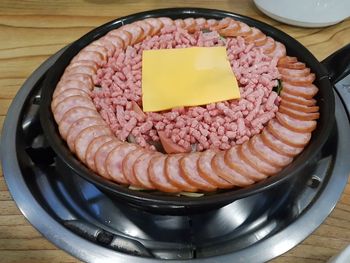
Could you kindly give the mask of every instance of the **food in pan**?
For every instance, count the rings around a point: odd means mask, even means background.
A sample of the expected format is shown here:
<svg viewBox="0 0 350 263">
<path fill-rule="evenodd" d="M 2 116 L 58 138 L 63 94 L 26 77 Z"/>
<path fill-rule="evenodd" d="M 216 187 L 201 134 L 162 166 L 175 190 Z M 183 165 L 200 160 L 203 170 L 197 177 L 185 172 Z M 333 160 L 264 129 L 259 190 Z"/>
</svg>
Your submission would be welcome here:
<svg viewBox="0 0 350 263">
<path fill-rule="evenodd" d="M 292 162 L 294 157 L 300 153 L 310 140 L 312 131 L 316 128 L 319 112 L 314 97 L 318 89 L 313 83 L 315 76 L 306 65 L 295 58 L 287 56 L 284 45 L 267 36 L 258 29 L 229 18 L 219 20 L 199 18 L 173 19 L 163 17 L 147 19 L 123 26 L 110 32 L 81 50 L 72 60 L 62 76 L 54 92 L 51 107 L 61 135 L 72 152 L 93 171 L 105 178 L 119 184 L 144 189 L 175 193 L 184 192 L 205 192 L 248 186 L 275 174 Z M 158 112 L 143 112 L 142 107 L 142 51 L 153 49 L 188 48 L 224 46 L 233 72 L 239 84 L 240 98 L 197 106 L 176 108 Z"/>
</svg>

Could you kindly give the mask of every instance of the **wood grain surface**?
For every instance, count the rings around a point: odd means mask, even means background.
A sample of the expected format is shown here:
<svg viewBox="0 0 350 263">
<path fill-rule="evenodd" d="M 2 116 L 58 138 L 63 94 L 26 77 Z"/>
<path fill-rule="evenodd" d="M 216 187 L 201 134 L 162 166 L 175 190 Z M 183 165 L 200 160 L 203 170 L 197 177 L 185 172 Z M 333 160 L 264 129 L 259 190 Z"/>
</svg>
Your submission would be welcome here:
<svg viewBox="0 0 350 263">
<path fill-rule="evenodd" d="M 309 29 L 289 26 L 273 20 L 262 14 L 251 1 L 226 1 L 222 0 L 218 1 L 208 0 L 192 1 L 175 0 L 165 1 L 149 0 L 145 1 L 97 0 L 74 1 L 70 0 L 46 1 L 33 0 L 27 1 L 21 1 L 1 0 L 0 5 L 0 127 L 2 127 L 8 107 L 23 83 L 40 64 L 57 51 L 78 38 L 95 27 L 118 17 L 133 13 L 152 9 L 170 7 L 203 7 L 221 9 L 242 14 L 268 23 L 290 34 L 304 45 L 320 60 L 350 42 L 350 18 L 331 27 Z M 44 238 L 28 222 L 17 208 L 8 191 L 3 175 L 1 173 L 0 180 L 0 262 L 79 262 L 78 260 L 56 247 Z M 349 182 L 341 198 L 333 212 L 315 232 L 300 244 L 288 252 L 272 261 L 276 263 L 302 262 L 307 263 L 326 262 L 329 258 L 338 253 L 350 243 L 350 185 Z"/>
</svg>

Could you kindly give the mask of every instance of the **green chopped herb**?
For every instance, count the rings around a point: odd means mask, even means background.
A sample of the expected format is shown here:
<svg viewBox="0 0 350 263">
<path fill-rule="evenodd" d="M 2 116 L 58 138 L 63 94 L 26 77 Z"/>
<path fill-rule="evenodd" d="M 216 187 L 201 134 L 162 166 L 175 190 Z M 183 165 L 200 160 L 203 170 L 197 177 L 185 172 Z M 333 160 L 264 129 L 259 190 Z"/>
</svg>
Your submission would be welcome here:
<svg viewBox="0 0 350 263">
<path fill-rule="evenodd" d="M 273 92 L 274 90 L 279 96 L 283 88 L 282 83 L 282 81 L 278 79 L 277 82 L 278 80 L 278 85 L 273 88 Z"/>
<path fill-rule="evenodd" d="M 225 37 L 220 35 L 220 39 L 224 41 L 225 43 L 226 39 Z"/>
<path fill-rule="evenodd" d="M 213 32 L 208 29 L 205 28 L 201 30 L 203 33 L 208 33 Z"/>
</svg>

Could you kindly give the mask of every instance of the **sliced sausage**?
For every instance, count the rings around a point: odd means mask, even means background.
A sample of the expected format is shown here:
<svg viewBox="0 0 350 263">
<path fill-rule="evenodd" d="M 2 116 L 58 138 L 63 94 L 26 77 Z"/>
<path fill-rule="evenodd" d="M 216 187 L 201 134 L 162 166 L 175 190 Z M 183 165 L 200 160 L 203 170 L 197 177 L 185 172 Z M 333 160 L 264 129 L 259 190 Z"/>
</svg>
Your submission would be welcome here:
<svg viewBox="0 0 350 263">
<path fill-rule="evenodd" d="M 289 83 L 289 84 L 294 85 L 310 85 L 316 79 L 316 75 L 313 73 L 311 73 L 305 76 L 296 76 L 282 75 L 282 80 Z"/>
<path fill-rule="evenodd" d="M 236 22 L 239 24 L 240 28 L 238 32 L 237 31 L 236 36 L 242 36 L 242 37 L 250 35 L 252 32 L 251 26 L 250 28 L 247 24 L 246 24 L 242 22 L 238 21 Z"/>
<path fill-rule="evenodd" d="M 75 152 L 75 146 L 74 148 L 76 138 L 81 131 L 88 127 L 96 125 L 105 125 L 105 122 L 99 117 L 83 117 L 72 124 L 68 131 L 67 138 L 67 143 L 69 147 L 72 152 Z"/>
<path fill-rule="evenodd" d="M 314 99 L 305 99 L 304 97 L 300 96 L 296 96 L 283 91 L 283 89 L 280 94 L 281 99 L 282 97 L 282 102 L 285 101 L 286 101 L 303 105 L 308 106 L 312 106 L 316 105 L 316 100 Z"/>
<path fill-rule="evenodd" d="M 189 148 L 185 148 L 173 142 L 170 138 L 166 137 L 166 135 L 164 131 L 158 131 L 158 135 L 160 139 L 160 141 L 166 153 L 183 153 L 190 152 L 191 150 L 189 146 Z"/>
<path fill-rule="evenodd" d="M 271 165 L 258 157 L 258 156 L 251 152 L 250 145 L 248 142 L 241 144 L 241 147 L 238 147 L 238 154 L 241 159 L 255 169 L 264 174 L 270 175 L 274 175 L 282 169 L 280 167 Z"/>
<path fill-rule="evenodd" d="M 111 31 L 106 35 L 117 36 L 123 41 L 123 47 L 125 48 L 131 44 L 132 40 L 132 34 L 127 31 L 120 28 L 118 29 L 116 29 Z"/>
<path fill-rule="evenodd" d="M 281 43 L 277 41 L 276 42 L 275 49 L 270 53 L 266 54 L 269 56 L 275 58 L 280 58 L 285 56 L 286 54 L 286 50 L 285 46 Z"/>
<path fill-rule="evenodd" d="M 271 119 L 268 124 L 267 128 L 274 136 L 287 144 L 291 146 L 298 147 L 303 147 L 308 143 L 311 138 L 311 133 L 305 133 L 295 132 L 290 130 L 282 125 L 275 119 Z"/>
<path fill-rule="evenodd" d="M 147 152 L 139 157 L 135 162 L 133 167 L 133 171 L 136 179 L 141 187 L 147 189 L 156 189 L 156 188 L 152 183 L 149 177 L 148 169 L 151 160 L 154 156 L 159 155 L 159 153 L 153 152 Z"/>
<path fill-rule="evenodd" d="M 53 99 L 51 103 L 51 108 L 53 112 L 56 107 L 56 106 L 66 98 L 73 96 L 81 96 L 85 97 L 90 98 L 90 97 L 89 93 L 85 90 L 73 88 L 62 91 L 61 93 L 60 93 Z"/>
<path fill-rule="evenodd" d="M 123 173 L 126 178 L 129 183 L 130 181 L 130 185 L 137 187 L 142 187 L 137 180 L 134 174 L 133 167 L 135 162 L 139 157 L 148 152 L 144 149 L 142 148 L 138 148 L 133 151 L 127 154 L 123 160 L 122 163 L 122 167 Z"/>
<path fill-rule="evenodd" d="M 203 152 L 198 160 L 198 169 L 200 176 L 201 176 L 206 180 L 212 184 L 219 188 L 231 188 L 235 185 L 223 179 L 219 176 L 217 174 L 214 170 L 212 166 L 212 160 L 214 156 L 215 156 L 217 152 L 213 150 L 207 150 Z"/>
<path fill-rule="evenodd" d="M 99 113 L 97 111 L 90 108 L 82 107 L 83 106 L 79 106 L 71 109 L 66 112 L 63 116 L 59 124 L 59 132 L 64 139 L 66 139 L 68 134 L 69 129 L 73 123 L 80 119 L 84 117 L 100 117 Z"/>
<path fill-rule="evenodd" d="M 74 66 L 66 70 L 65 73 L 70 74 L 79 74 L 81 73 L 92 76 L 96 73 L 96 71 L 93 67 L 86 65 L 83 65 L 79 66 Z"/>
<path fill-rule="evenodd" d="M 96 62 L 99 66 L 104 60 L 103 55 L 96 51 L 88 51 L 82 50 L 72 59 L 71 63 L 73 63 L 77 61 L 84 60 L 88 60 Z"/>
<path fill-rule="evenodd" d="M 288 64 L 298 62 L 297 58 L 296 57 L 285 56 L 281 58 L 280 58 L 277 65 L 280 67 L 281 67 L 285 64 Z"/>
<path fill-rule="evenodd" d="M 151 36 L 152 34 L 152 36 L 157 34 L 161 29 L 163 27 L 163 23 L 159 20 L 155 18 L 148 18 L 143 21 L 145 21 L 151 25 L 152 27 Z"/>
<path fill-rule="evenodd" d="M 291 69 L 280 67 L 278 67 L 278 71 L 283 75 L 293 77 L 305 77 L 309 75 L 310 73 L 310 68 L 300 69 Z"/>
<path fill-rule="evenodd" d="M 152 30 L 152 26 L 148 23 L 146 21 L 142 20 L 143 21 L 137 21 L 134 23 L 142 28 L 144 37 L 146 37 L 150 35 L 151 35 Z"/>
<path fill-rule="evenodd" d="M 93 83 L 92 76 L 87 74 L 81 73 L 67 73 L 67 72 L 62 75 L 59 83 L 70 80 L 75 80 L 83 82 L 85 87 L 86 87 L 88 91 L 93 89 L 94 85 Z M 56 88 L 57 90 L 57 85 Z"/>
<path fill-rule="evenodd" d="M 115 35 L 110 35 L 108 34 L 103 37 L 103 38 L 108 41 L 112 43 L 117 49 L 123 49 L 124 47 L 124 43 L 123 41 L 119 36 Z"/>
<path fill-rule="evenodd" d="M 68 89 L 80 89 L 88 93 L 92 90 L 93 86 L 87 85 L 87 83 L 80 80 L 66 79 L 64 79 L 59 82 L 56 87 L 53 94 L 53 98 L 57 97 L 57 96 Z"/>
<path fill-rule="evenodd" d="M 165 174 L 165 165 L 166 155 L 158 155 L 160 156 L 155 156 L 151 159 L 150 164 L 148 168 L 148 171 L 149 177 L 153 185 L 159 190 L 165 192 L 170 192 L 172 193 L 181 192 L 181 189 L 171 184 L 167 178 Z"/>
<path fill-rule="evenodd" d="M 313 106 L 299 105 L 301 104 L 285 101 L 282 100 L 280 105 L 293 110 L 302 112 L 309 113 L 317 112 L 319 111 L 319 107 L 315 105 Z"/>
<path fill-rule="evenodd" d="M 87 149 L 92 140 L 98 137 L 105 135 L 112 135 L 112 133 L 107 125 L 93 125 L 95 126 L 90 126 L 84 129 L 77 135 L 75 140 L 74 142 L 74 146 L 75 152 L 78 157 L 81 161 L 85 163 L 86 161 L 85 157 Z"/>
<path fill-rule="evenodd" d="M 207 27 L 212 28 L 214 27 L 219 23 L 218 20 L 214 19 L 209 19 L 205 22 L 207 23 Z"/>
<path fill-rule="evenodd" d="M 122 163 L 127 154 L 137 149 L 139 147 L 135 144 L 127 143 L 123 143 L 112 150 L 108 155 L 105 162 L 106 170 L 108 174 L 115 182 L 123 184 L 130 184 L 123 172 L 122 165 Z"/>
<path fill-rule="evenodd" d="M 202 18 L 196 18 L 195 20 L 196 24 L 200 29 L 207 28 L 207 21 L 206 19 L 201 17 Z"/>
<path fill-rule="evenodd" d="M 196 22 L 194 18 L 186 18 L 185 20 L 184 18 L 185 28 L 189 33 L 194 33 L 197 29 L 197 27 Z"/>
<path fill-rule="evenodd" d="M 103 60 L 106 61 L 107 61 L 108 55 L 108 49 L 105 47 L 100 45 L 96 45 L 93 41 L 93 43 L 87 46 L 82 50 L 85 51 L 90 51 L 97 52 L 102 55 Z"/>
<path fill-rule="evenodd" d="M 81 60 L 71 63 L 66 67 L 65 72 L 69 72 L 70 70 L 71 69 L 78 66 L 87 66 L 91 68 L 96 72 L 98 68 L 98 66 L 96 62 L 89 60 Z M 90 46 L 89 44 L 88 48 Z"/>
<path fill-rule="evenodd" d="M 96 172 L 95 162 L 94 158 L 97 151 L 102 145 L 110 141 L 114 140 L 114 136 L 107 135 L 103 135 L 93 139 L 88 146 L 86 152 L 85 160 L 88 167 L 95 172 Z"/>
<path fill-rule="evenodd" d="M 55 119 L 58 124 L 59 124 L 62 119 L 62 118 L 66 112 L 75 107 L 76 107 L 80 106 L 89 108 L 93 110 L 97 110 L 91 99 L 86 97 L 78 96 L 72 96 L 70 97 L 64 99 L 64 100 L 57 104 L 53 113 Z"/>
<path fill-rule="evenodd" d="M 93 45 L 98 46 L 99 46 L 103 47 L 107 49 L 107 53 L 108 57 L 113 57 L 116 50 L 116 46 L 110 41 L 108 40 L 104 37 L 101 38 L 93 42 Z"/>
<path fill-rule="evenodd" d="M 306 121 L 315 120 L 319 118 L 319 112 L 310 112 L 312 113 L 298 111 L 296 110 L 290 109 L 284 106 L 280 105 L 279 108 L 279 112 L 283 113 L 293 118 Z"/>
<path fill-rule="evenodd" d="M 264 34 L 260 36 L 261 37 L 255 40 L 254 41 L 255 46 L 257 47 L 265 45 L 265 44 L 267 41 L 268 40 L 266 35 Z"/>
<path fill-rule="evenodd" d="M 144 120 L 145 118 L 146 120 L 146 115 L 142 110 L 138 104 L 134 101 L 131 101 L 132 106 L 132 110 L 137 114 L 139 118 Z"/>
<path fill-rule="evenodd" d="M 165 170 L 165 174 L 167 178 L 172 185 L 174 185 L 180 189 L 187 192 L 196 192 L 198 189 L 189 183 L 186 179 L 181 172 L 180 167 L 180 159 L 185 155 L 181 154 L 174 154 L 176 155 L 169 154 L 166 159 Z"/>
<path fill-rule="evenodd" d="M 128 24 L 124 26 L 123 25 L 123 30 L 125 30 L 131 34 L 131 42 L 130 44 L 132 45 L 139 42 L 143 40 L 145 36 L 144 33 L 143 28 L 138 25 L 134 23 L 130 24 Z"/>
<path fill-rule="evenodd" d="M 171 19 L 167 17 L 159 17 L 158 20 L 160 20 L 164 26 L 170 26 L 174 25 L 174 21 Z"/>
<path fill-rule="evenodd" d="M 240 157 L 238 153 L 238 150 L 240 146 L 235 146 L 228 150 L 225 154 L 224 159 L 227 165 L 236 171 L 243 176 L 255 181 L 264 179 L 268 176 L 267 175 L 258 171 L 251 166 L 247 163 L 243 161 Z"/>
<path fill-rule="evenodd" d="M 229 166 L 227 164 L 225 161 L 225 152 L 220 151 L 216 153 L 211 162 L 211 164 L 215 173 L 219 175 L 220 177 L 229 182 L 234 186 L 244 187 L 252 184 L 256 181 L 248 177 L 244 176 L 237 171 L 237 170 L 233 169 Z"/>
<path fill-rule="evenodd" d="M 218 187 L 216 187 L 200 176 L 197 165 L 199 157 L 200 157 L 201 153 L 197 152 L 195 153 L 191 153 L 184 155 L 180 161 L 180 167 L 182 174 L 190 184 L 196 187 L 201 190 L 206 191 L 213 191 Z"/>
<path fill-rule="evenodd" d="M 271 37 L 267 37 L 266 39 L 266 43 L 264 45 L 257 47 L 260 48 L 266 55 L 266 53 L 270 53 L 274 50 L 276 45 L 275 41 Z"/>
<path fill-rule="evenodd" d="M 257 40 L 264 37 L 266 38 L 265 34 L 264 34 L 258 29 L 254 27 L 251 27 L 251 34 L 245 37 L 244 36 L 245 41 L 249 43 L 253 43 Z"/>
<path fill-rule="evenodd" d="M 218 21 L 217 25 L 212 29 L 219 31 L 222 29 L 226 28 L 230 25 L 231 21 L 235 21 L 231 18 L 227 17 L 225 18 L 224 18 Z M 184 20 L 194 21 L 194 22 L 196 21 L 192 18 L 188 18 Z"/>
<path fill-rule="evenodd" d="M 119 145 L 123 143 L 123 142 L 116 140 L 118 139 L 114 139 L 106 142 L 99 147 L 95 154 L 94 159 L 95 167 L 98 174 L 103 177 L 107 179 L 112 180 L 112 179 L 107 172 L 105 163 L 108 155 L 111 151 Z"/>
<path fill-rule="evenodd" d="M 253 154 L 254 153 L 255 154 L 260 158 L 274 166 L 284 167 L 290 163 L 292 162 L 293 158 L 289 157 L 290 156 L 283 155 L 273 150 L 269 147 L 262 141 L 260 133 L 249 140 L 250 146 L 249 146 Z"/>
<path fill-rule="evenodd" d="M 118 34 L 116 35 L 118 36 L 123 40 L 124 44 L 124 48 L 125 48 L 130 45 L 131 45 L 133 40 L 133 36 L 130 32 L 123 29 L 124 30 L 119 30 Z"/>
<path fill-rule="evenodd" d="M 225 37 L 231 37 L 236 36 L 240 34 L 240 26 L 238 22 L 236 21 L 232 21 L 225 27 L 220 29 L 219 31 L 220 35 L 224 36 Z M 221 24 L 219 23 L 217 26 L 218 26 Z"/>
<path fill-rule="evenodd" d="M 278 153 L 282 155 L 285 155 L 289 157 L 294 157 L 300 153 L 305 148 L 301 147 L 294 147 L 287 144 L 286 144 L 275 137 L 266 129 L 265 128 L 261 134 L 261 138 L 264 144 L 271 149 Z"/>
<path fill-rule="evenodd" d="M 285 127 L 291 130 L 292 131 L 304 133 L 306 132 L 307 133 L 311 132 L 316 128 L 317 122 L 313 120 L 307 121 L 300 120 L 290 117 L 289 115 L 278 112 L 277 111 L 276 116 L 277 120 Z"/>
<path fill-rule="evenodd" d="M 178 27 L 185 28 L 186 26 L 186 25 L 183 19 L 177 19 L 174 21 L 176 26 Z"/>
<path fill-rule="evenodd" d="M 315 96 L 318 91 L 318 89 L 315 85 L 311 84 L 305 85 L 293 85 L 287 82 L 282 82 L 283 92 L 285 92 L 295 96 L 299 96 L 303 97 L 307 99 L 311 99 Z"/>
<path fill-rule="evenodd" d="M 297 69 L 302 70 L 300 69 L 305 69 L 306 67 L 305 63 L 299 62 L 280 62 L 279 60 L 278 65 L 280 67 L 291 69 Z"/>
</svg>

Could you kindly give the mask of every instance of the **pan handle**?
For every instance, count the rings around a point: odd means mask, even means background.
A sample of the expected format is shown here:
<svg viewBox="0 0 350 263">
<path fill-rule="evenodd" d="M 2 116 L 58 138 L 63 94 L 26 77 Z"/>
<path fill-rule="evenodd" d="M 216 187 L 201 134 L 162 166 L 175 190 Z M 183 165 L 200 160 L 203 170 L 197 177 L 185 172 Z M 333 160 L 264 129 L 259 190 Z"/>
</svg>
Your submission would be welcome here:
<svg viewBox="0 0 350 263">
<path fill-rule="evenodd" d="M 350 43 L 338 50 L 329 56 L 321 62 L 325 67 L 329 74 L 329 77 L 330 81 L 333 85 L 343 78 L 349 74 L 350 74 Z"/>
</svg>

